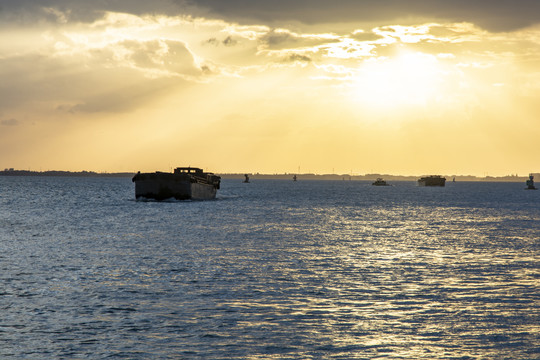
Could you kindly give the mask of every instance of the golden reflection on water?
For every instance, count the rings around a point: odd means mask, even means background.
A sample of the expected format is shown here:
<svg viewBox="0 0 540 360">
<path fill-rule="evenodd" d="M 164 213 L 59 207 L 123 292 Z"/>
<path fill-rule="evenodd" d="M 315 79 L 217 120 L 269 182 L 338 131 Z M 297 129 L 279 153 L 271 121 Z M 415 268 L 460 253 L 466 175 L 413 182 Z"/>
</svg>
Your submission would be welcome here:
<svg viewBox="0 0 540 360">
<path fill-rule="evenodd" d="M 476 207 L 476 201 L 453 207 L 402 195 L 414 188 L 393 189 L 385 206 L 372 199 L 381 194 L 365 190 L 362 195 L 373 197 L 365 201 L 348 195 L 357 184 L 350 183 L 340 198 L 325 196 L 307 202 L 296 192 L 301 183 L 296 183 L 292 199 L 248 196 L 207 203 L 126 203 L 120 206 L 112 193 L 109 208 L 99 203 L 84 207 L 52 230 L 59 214 L 37 211 L 32 205 L 25 214 L 0 223 L 13 229 L 2 249 L 4 315 L 0 327 L 10 346 L 24 344 L 27 349 L 60 358 L 90 357 L 252 359 L 530 359 L 537 355 L 540 327 L 538 323 L 538 246 L 540 239 L 538 216 L 511 204 L 501 211 L 498 200 Z M 119 220 L 86 224 L 88 214 L 100 210 L 96 219 L 107 219 L 121 213 Z M 317 183 L 306 186 L 311 200 L 314 186 L 321 190 L 338 185 Z M 56 198 L 41 208 L 54 209 L 59 206 Z M 273 183 L 267 188 L 273 191 L 279 184 Z M 126 218 L 135 219 L 123 227 Z M 401 204 L 392 197 L 401 196 Z"/>
<path fill-rule="evenodd" d="M 482 344 L 508 340 L 508 321 L 512 321 L 516 311 L 534 311 L 535 295 L 522 289 L 537 285 L 537 269 L 524 269 L 514 265 L 520 261 L 534 263 L 534 258 L 509 249 L 503 254 L 499 254 L 496 247 L 477 247 L 490 238 L 500 222 L 509 219 L 502 216 L 486 216 L 480 213 L 467 213 L 467 217 L 458 209 L 437 209 L 409 208 L 377 209 L 335 208 L 331 210 L 314 208 L 309 215 L 319 237 L 316 250 L 308 253 L 299 253 L 301 266 L 296 270 L 289 268 L 278 277 L 289 280 L 281 284 L 288 295 L 281 303 L 262 309 L 261 304 L 243 303 L 248 310 L 272 313 L 275 317 L 259 323 L 247 322 L 243 326 L 275 326 L 284 312 L 296 321 L 279 325 L 293 328 L 300 334 L 314 328 L 310 325 L 315 321 L 319 333 L 315 335 L 332 348 L 334 358 L 405 358 L 409 359 L 464 358 L 511 356 L 512 350 L 506 349 L 501 353 L 496 347 L 486 349 Z M 522 332 L 531 340 L 539 333 L 539 327 L 532 324 L 513 324 L 511 333 Z M 304 229 L 292 227 L 284 228 L 294 233 Z M 306 291 L 305 283 L 313 284 L 311 290 Z M 293 290 L 298 285 L 302 287 L 301 293 Z M 516 347 L 523 340 L 517 338 Z M 281 358 L 277 355 L 264 358 Z"/>
</svg>

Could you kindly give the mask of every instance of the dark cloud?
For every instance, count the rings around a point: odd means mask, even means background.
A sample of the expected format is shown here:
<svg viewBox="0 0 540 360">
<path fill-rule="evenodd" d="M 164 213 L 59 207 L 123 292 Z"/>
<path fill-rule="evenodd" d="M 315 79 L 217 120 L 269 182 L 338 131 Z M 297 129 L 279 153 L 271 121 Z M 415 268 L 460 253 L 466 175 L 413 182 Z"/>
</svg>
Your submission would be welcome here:
<svg viewBox="0 0 540 360">
<path fill-rule="evenodd" d="M 148 14 L 165 14 L 176 15 L 182 13 L 185 9 L 182 4 L 167 0 L 117 0 L 113 1 L 99 0 L 92 1 L 84 0 L 0 0 L 0 16 L 9 20 L 24 23 L 32 23 L 36 21 L 62 22 L 66 21 L 83 22 L 92 22 L 102 17 L 103 12 L 107 11 L 128 13 L 137 15 Z M 48 9 L 53 9 L 61 13 L 52 12 Z"/>
<path fill-rule="evenodd" d="M 219 46 L 220 42 L 217 38 L 211 38 L 206 41 L 205 40 L 205 44 L 211 44 L 209 45 Z"/>
<path fill-rule="evenodd" d="M 375 41 L 380 39 L 383 38 L 381 35 L 370 32 L 365 32 L 367 33 L 361 32 L 360 33 L 356 33 L 351 36 L 354 39 L 360 41 Z"/>
<path fill-rule="evenodd" d="M 215 38 L 211 38 L 207 40 L 206 39 L 205 44 L 206 44 L 215 45 L 213 46 L 218 46 L 219 44 L 219 40 Z"/>
<path fill-rule="evenodd" d="M 0 0 L 0 16 L 21 22 L 31 22 L 37 19 L 53 22 L 72 21 L 92 21 L 100 17 L 104 11 L 124 12 L 138 15 L 147 14 L 158 14 L 177 15 L 184 14 L 203 15 L 248 23 L 281 24 L 285 26 L 292 21 L 309 24 L 356 22 L 389 22 L 422 19 L 430 19 L 457 22 L 471 22 L 492 31 L 506 31 L 522 28 L 540 22 L 540 0 L 364 0 L 188 0 L 118 0 L 114 1 L 62 0 Z M 47 9 L 61 11 L 60 15 Z"/>
<path fill-rule="evenodd" d="M 296 43 L 300 40 L 299 39 L 298 37 L 288 32 L 278 32 L 272 31 L 260 38 L 260 41 L 262 41 L 270 46 L 276 45 L 280 45 L 286 43 Z"/>
<path fill-rule="evenodd" d="M 276 49 L 293 48 L 311 46 L 316 46 L 318 45 L 336 42 L 339 40 L 335 39 L 330 39 L 319 37 L 313 36 L 303 37 L 297 34 L 292 33 L 287 31 L 279 31 L 273 30 L 262 36 L 258 40 L 263 44 L 269 49 Z"/>
<path fill-rule="evenodd" d="M 19 121 L 17 119 L 11 118 L 13 119 L 8 119 L 2 120 L 0 121 L 0 125 L 5 126 L 14 126 L 19 125 Z"/>
<path fill-rule="evenodd" d="M 230 36 L 227 37 L 227 38 L 223 40 L 223 44 L 226 46 L 233 46 L 237 44 L 237 41 L 235 40 Z"/>
<path fill-rule="evenodd" d="M 298 54 L 291 54 L 284 60 L 287 62 L 311 62 L 312 60 L 309 56 Z"/>
<path fill-rule="evenodd" d="M 214 37 L 209 39 L 203 43 L 216 46 L 223 45 L 227 47 L 232 47 L 238 44 L 238 41 L 236 40 L 231 36 L 227 36 L 224 40 L 221 41 Z"/>
<path fill-rule="evenodd" d="M 278 22 L 297 21 L 307 23 L 365 22 L 389 22 L 400 19 L 415 18 L 435 19 L 456 22 L 471 22 L 493 31 L 506 31 L 525 27 L 540 22 L 540 1 L 536 0 L 451 0 L 345 0 L 275 0 L 271 1 L 263 0 L 259 1 L 249 0 L 172 0 L 178 3 L 187 3 L 206 8 L 211 14 L 241 21 L 247 20 L 269 22 Z"/>
</svg>

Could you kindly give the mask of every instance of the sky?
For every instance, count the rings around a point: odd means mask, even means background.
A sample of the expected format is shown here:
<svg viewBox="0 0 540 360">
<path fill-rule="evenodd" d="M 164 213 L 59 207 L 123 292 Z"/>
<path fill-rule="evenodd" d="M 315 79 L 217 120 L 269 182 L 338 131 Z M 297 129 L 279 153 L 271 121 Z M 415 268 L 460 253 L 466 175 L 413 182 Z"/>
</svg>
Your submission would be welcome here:
<svg viewBox="0 0 540 360">
<path fill-rule="evenodd" d="M 218 173 L 310 173 L 422 175 L 426 174 L 496 176 L 540 172 L 540 0 L 406 0 L 264 0 L 0 0 L 0 168 L 110 172 L 167 171 L 179 166 L 196 166 Z"/>
</svg>

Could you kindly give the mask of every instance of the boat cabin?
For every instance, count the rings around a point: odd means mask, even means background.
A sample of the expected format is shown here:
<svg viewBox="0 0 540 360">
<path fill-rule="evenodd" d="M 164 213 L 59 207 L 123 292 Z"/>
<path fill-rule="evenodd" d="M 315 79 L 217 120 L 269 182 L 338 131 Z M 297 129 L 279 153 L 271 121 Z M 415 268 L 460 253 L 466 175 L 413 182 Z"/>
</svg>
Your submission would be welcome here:
<svg viewBox="0 0 540 360">
<path fill-rule="evenodd" d="M 175 174 L 185 173 L 190 174 L 202 174 L 203 172 L 204 171 L 200 168 L 184 167 L 177 167 L 179 168 L 175 168 L 174 173 Z"/>
</svg>

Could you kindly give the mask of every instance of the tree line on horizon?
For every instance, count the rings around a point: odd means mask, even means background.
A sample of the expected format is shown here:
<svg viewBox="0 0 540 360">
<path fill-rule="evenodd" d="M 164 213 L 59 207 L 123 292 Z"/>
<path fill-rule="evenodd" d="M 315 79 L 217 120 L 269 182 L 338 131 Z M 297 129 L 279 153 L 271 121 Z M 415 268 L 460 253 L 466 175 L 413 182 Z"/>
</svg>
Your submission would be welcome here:
<svg viewBox="0 0 540 360">
<path fill-rule="evenodd" d="M 374 180 L 377 178 L 382 178 L 392 181 L 414 181 L 418 179 L 418 176 L 397 175 L 385 174 L 366 174 L 362 175 L 340 174 L 320 174 L 308 173 L 292 174 L 294 173 L 272 174 L 248 173 L 251 179 L 291 179 L 295 175 L 301 180 Z M 0 172 L 0 176 L 45 176 L 100 177 L 132 177 L 136 172 L 110 172 L 78 171 L 49 170 L 45 171 L 21 170 L 17 170 L 13 168 L 7 168 Z M 445 175 L 448 182 L 455 178 L 458 181 L 513 181 L 515 182 L 528 180 L 528 176 L 520 176 L 516 174 L 515 175 L 497 176 L 488 176 L 480 177 L 472 175 Z M 224 179 L 244 179 L 245 173 L 224 173 L 219 175 Z M 540 173 L 531 173 L 535 178 L 540 180 Z"/>
</svg>

